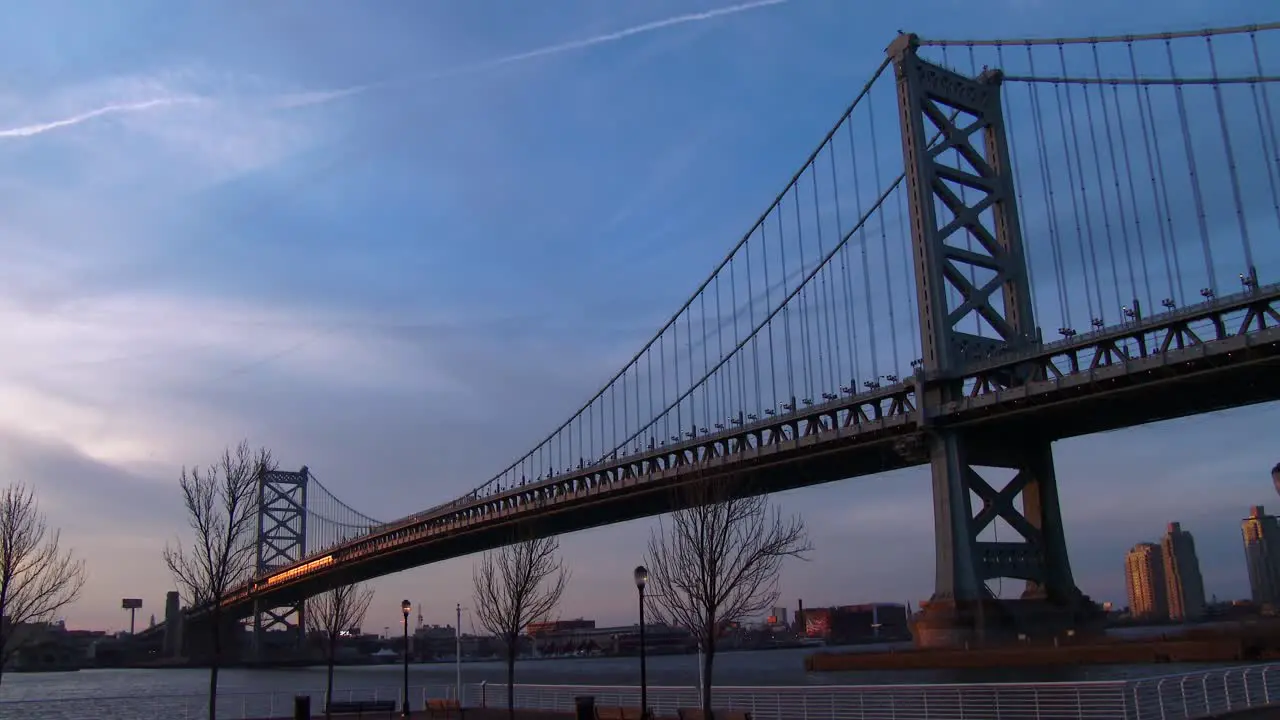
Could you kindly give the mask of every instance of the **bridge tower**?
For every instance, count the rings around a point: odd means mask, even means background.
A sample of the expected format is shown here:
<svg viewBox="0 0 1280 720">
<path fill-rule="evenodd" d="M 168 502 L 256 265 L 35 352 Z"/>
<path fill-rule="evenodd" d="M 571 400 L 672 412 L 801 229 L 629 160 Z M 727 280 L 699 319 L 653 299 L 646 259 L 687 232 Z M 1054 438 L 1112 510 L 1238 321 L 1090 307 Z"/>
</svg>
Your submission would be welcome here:
<svg viewBox="0 0 1280 720">
<path fill-rule="evenodd" d="M 262 575 L 272 570 L 301 560 L 306 554 L 306 517 L 309 470 L 304 465 L 299 472 L 260 469 L 258 481 L 258 521 L 256 575 Z M 278 628 L 295 634 L 297 646 L 301 647 L 305 637 L 305 603 L 301 601 L 290 606 L 267 608 L 255 601 L 254 614 L 254 655 L 256 660 L 264 660 L 265 639 L 264 633 Z"/>
<path fill-rule="evenodd" d="M 932 419 L 944 404 L 964 397 L 963 368 L 992 355 L 1017 350 L 1042 342 L 1034 317 L 1001 102 L 1001 72 L 991 69 L 972 79 L 918 57 L 918 37 L 903 33 L 887 48 L 894 65 L 902 134 L 923 357 L 916 374 L 920 429 L 931 468 L 936 552 L 935 593 L 914 628 L 918 645 L 949 646 L 996 641 L 1023 633 L 1033 636 L 1088 628 L 1094 606 L 1075 586 L 1066 550 L 1050 437 L 1033 426 L 994 435 L 941 425 Z M 1001 577 L 1025 580 L 1026 588 L 1019 600 L 1001 601 L 991 591 L 987 582 Z M 999 516 L 1020 536 L 995 542 L 978 540 L 981 532 Z M 1034 378 L 1039 371 L 1032 368 L 1008 374 L 1001 382 L 1010 388 Z M 986 327 L 977 335 L 960 329 L 974 327 L 975 314 Z M 1003 488 L 991 486 L 990 478 L 1013 475 Z"/>
</svg>

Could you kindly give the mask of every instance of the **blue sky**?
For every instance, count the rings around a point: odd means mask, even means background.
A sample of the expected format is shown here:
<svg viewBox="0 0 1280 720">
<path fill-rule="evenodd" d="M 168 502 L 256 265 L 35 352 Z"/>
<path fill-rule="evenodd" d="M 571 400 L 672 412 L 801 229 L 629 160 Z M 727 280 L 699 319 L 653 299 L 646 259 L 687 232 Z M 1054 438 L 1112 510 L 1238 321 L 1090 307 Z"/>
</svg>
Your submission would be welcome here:
<svg viewBox="0 0 1280 720">
<path fill-rule="evenodd" d="M 640 25 L 731 7 L 729 2 L 543 0 L 533 2 L 117 2 L 100 5 L 50 1 L 11 8 L 0 38 L 0 312 L 8 350 L 0 363 L 0 477 L 33 483 L 51 520 L 89 564 L 90 582 L 67 618 L 76 626 L 123 627 L 119 597 L 142 596 L 145 615 L 160 610 L 168 580 L 159 551 L 184 525 L 175 481 L 183 464 L 204 463 L 243 437 L 272 447 L 286 468 L 308 464 L 328 487 L 371 516 L 390 518 L 452 498 L 489 478 L 572 412 L 642 344 L 759 214 L 875 68 L 898 28 L 928 36 L 973 37 L 1133 32 L 1264 21 L 1264 4 L 1243 0 L 1130 3 L 1123 15 L 1104 1 L 1003 0 L 976 14 L 972 4 L 939 0 L 901 6 L 794 0 L 603 38 Z M 1267 472 L 1277 458 L 1256 428 L 1275 424 L 1276 408 L 1266 406 L 1060 443 L 1056 448 L 1074 570 L 1084 590 L 1098 599 L 1122 600 L 1122 553 L 1178 519 L 1196 535 L 1209 590 L 1227 598 L 1248 593 L 1237 523 L 1251 504 L 1272 501 Z M 786 605 L 928 598 L 934 572 L 928 478 L 920 469 L 780 495 L 783 508 L 806 516 L 816 548 L 811 562 L 786 567 L 782 598 Z M 561 543 L 575 574 L 561 614 L 630 621 L 630 574 L 651 520 L 566 536 Z M 394 625 L 401 596 L 423 603 L 427 622 L 450 621 L 454 602 L 470 603 L 470 558 L 381 579 L 370 626 Z M 901 157 L 893 136 L 884 157 Z"/>
</svg>

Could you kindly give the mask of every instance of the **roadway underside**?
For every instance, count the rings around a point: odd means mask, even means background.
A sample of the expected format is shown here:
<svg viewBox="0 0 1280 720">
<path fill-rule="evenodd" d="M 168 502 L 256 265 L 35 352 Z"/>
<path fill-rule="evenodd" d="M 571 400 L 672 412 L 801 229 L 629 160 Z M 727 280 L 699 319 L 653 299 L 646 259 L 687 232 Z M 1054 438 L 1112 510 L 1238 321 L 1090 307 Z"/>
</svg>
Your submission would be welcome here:
<svg viewBox="0 0 1280 720">
<path fill-rule="evenodd" d="M 1003 443 L 1075 437 L 1203 413 L 1280 400 L 1280 343 L 1269 343 L 1221 356 L 1152 369 L 1033 395 L 1015 402 L 1004 402 L 952 414 L 942 426 L 997 439 Z M 641 482 L 562 504 L 553 504 L 516 516 L 435 536 L 419 544 L 336 567 L 285 587 L 262 600 L 282 605 L 342 583 L 363 581 L 419 566 L 499 547 L 521 538 L 558 535 L 670 512 L 683 506 L 679 486 L 693 479 L 687 472 L 669 480 Z M 878 436 L 862 434 L 848 440 L 770 453 L 765 460 L 747 460 L 722 469 L 710 469 L 699 477 L 714 478 L 743 494 L 774 492 L 885 472 L 926 462 L 919 433 L 912 427 L 888 429 Z M 236 614 L 246 615 L 250 608 L 241 607 Z"/>
</svg>

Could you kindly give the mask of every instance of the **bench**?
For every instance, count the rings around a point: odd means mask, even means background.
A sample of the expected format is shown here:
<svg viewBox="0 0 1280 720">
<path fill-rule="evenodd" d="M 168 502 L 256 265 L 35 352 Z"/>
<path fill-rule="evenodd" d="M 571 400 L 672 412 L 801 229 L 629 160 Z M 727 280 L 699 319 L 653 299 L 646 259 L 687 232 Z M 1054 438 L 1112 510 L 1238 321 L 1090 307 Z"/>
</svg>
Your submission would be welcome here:
<svg viewBox="0 0 1280 720">
<path fill-rule="evenodd" d="M 326 709 L 328 714 L 336 714 L 345 715 L 354 714 L 361 718 L 366 712 L 373 713 L 387 712 L 388 716 L 393 718 L 397 704 L 395 700 L 358 700 L 350 701 L 329 702 Z"/>
<path fill-rule="evenodd" d="M 595 709 L 595 716 L 597 720 L 644 720 L 644 714 L 641 708 L 635 707 L 597 706 Z"/>
<path fill-rule="evenodd" d="M 450 718 L 456 713 L 458 718 L 463 717 L 465 710 L 461 706 L 458 700 L 453 698 L 429 698 L 427 701 L 427 711 L 429 717 L 435 717 L 442 716 L 446 718 Z"/>
<path fill-rule="evenodd" d="M 735 710 L 717 710 L 713 712 L 714 720 L 752 720 L 752 716 L 750 712 Z M 704 715 L 701 708 L 682 708 L 677 710 L 679 720 L 704 720 Z"/>
</svg>

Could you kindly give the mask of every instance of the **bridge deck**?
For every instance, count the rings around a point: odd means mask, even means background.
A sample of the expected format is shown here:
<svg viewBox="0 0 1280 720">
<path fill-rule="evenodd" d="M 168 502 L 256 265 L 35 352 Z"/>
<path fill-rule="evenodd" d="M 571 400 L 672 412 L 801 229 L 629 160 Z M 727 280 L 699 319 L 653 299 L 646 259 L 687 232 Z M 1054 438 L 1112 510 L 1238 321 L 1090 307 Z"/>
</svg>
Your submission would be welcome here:
<svg viewBox="0 0 1280 720">
<path fill-rule="evenodd" d="M 255 593 L 265 603 L 293 601 L 339 582 L 352 582 L 508 544 L 518 537 L 560 534 L 667 512 L 682 506 L 677 490 L 695 480 L 714 478 L 741 494 L 773 492 L 883 472 L 922 463 L 921 432 L 940 424 L 1014 437 L 1058 439 L 1280 399 L 1280 286 L 1272 286 L 979 363 L 961 377 L 951 379 L 965 389 L 964 397 L 924 413 L 916 400 L 917 378 L 679 443 L 655 448 L 410 518 L 315 555 Z M 226 604 L 234 617 L 251 613 L 253 594 L 246 587 Z M 1040 379 L 1013 387 L 1004 386 L 1000 377 L 1031 368 Z"/>
</svg>

